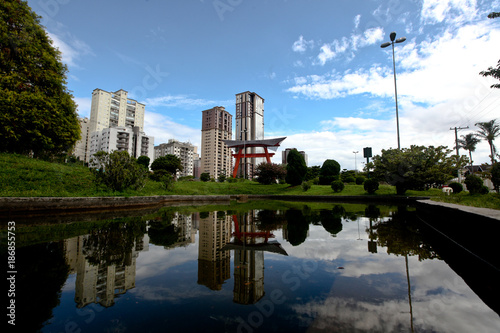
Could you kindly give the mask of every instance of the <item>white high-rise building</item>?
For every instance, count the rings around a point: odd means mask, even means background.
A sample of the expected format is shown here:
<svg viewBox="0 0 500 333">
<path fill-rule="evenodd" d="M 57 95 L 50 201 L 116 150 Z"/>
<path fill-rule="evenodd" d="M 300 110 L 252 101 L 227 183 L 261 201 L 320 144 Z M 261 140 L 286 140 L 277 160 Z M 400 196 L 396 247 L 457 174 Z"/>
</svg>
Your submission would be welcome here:
<svg viewBox="0 0 500 333">
<path fill-rule="evenodd" d="M 245 141 L 256 140 L 264 140 L 264 99 L 254 92 L 247 91 L 242 93 L 236 94 L 236 114 L 235 123 L 236 127 L 235 140 L 241 140 Z M 241 176 L 245 175 L 252 178 L 256 168 L 260 163 L 265 162 L 265 158 L 247 158 L 242 160 L 237 174 Z M 246 148 L 246 153 L 262 153 L 264 152 L 263 148 L 253 148 Z"/>
<path fill-rule="evenodd" d="M 140 131 L 138 127 L 131 128 L 125 127 L 110 127 L 91 133 L 90 138 L 90 146 L 89 144 L 90 155 L 92 155 L 99 151 L 104 151 L 110 153 L 114 151 L 127 151 L 129 155 L 137 158 L 141 156 L 148 156 L 151 162 L 154 158 L 154 137 L 146 136 L 145 133 Z"/>
<path fill-rule="evenodd" d="M 85 117 L 86 118 L 79 118 L 80 127 L 81 131 L 81 139 L 75 143 L 73 155 L 81 161 L 89 162 L 89 139 L 90 135 L 89 130 L 89 119 Z"/>
<path fill-rule="evenodd" d="M 177 172 L 177 177 L 190 176 L 194 176 L 193 169 L 194 171 L 194 164 L 195 146 L 188 142 L 180 142 L 171 138 L 167 143 L 163 143 L 159 145 L 154 147 L 154 159 L 157 159 L 159 157 L 169 155 L 174 155 L 178 157 L 181 161 L 182 167 L 183 165 L 183 170 Z"/>
<path fill-rule="evenodd" d="M 91 111 L 89 130 L 90 133 L 101 131 L 106 128 L 115 127 L 139 127 L 141 133 L 144 129 L 144 121 L 145 105 L 127 97 L 128 92 L 122 89 L 115 92 L 108 92 L 101 89 L 95 89 L 92 94 Z"/>
</svg>

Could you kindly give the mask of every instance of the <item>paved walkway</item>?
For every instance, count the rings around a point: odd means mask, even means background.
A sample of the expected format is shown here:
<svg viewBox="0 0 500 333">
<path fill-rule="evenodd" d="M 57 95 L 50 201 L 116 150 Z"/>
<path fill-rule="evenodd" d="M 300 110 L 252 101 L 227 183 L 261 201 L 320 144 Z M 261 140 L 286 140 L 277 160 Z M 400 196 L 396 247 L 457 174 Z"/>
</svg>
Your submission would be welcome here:
<svg viewBox="0 0 500 333">
<path fill-rule="evenodd" d="M 425 200 L 419 200 L 420 203 L 433 206 L 438 206 L 465 212 L 482 216 L 498 220 L 500 220 L 500 210 L 491 209 L 487 208 L 481 208 L 461 205 L 449 203 L 439 202 L 434 201 L 427 199 Z"/>
</svg>

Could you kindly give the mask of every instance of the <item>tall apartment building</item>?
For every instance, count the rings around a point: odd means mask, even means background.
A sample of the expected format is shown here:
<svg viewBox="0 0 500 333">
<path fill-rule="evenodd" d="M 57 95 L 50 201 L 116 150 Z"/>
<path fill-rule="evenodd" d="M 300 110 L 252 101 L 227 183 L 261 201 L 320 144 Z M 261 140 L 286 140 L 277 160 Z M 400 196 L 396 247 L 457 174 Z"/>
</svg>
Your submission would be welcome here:
<svg viewBox="0 0 500 333">
<path fill-rule="evenodd" d="M 110 153 L 114 151 L 127 151 L 129 155 L 137 158 L 141 156 L 148 156 L 152 162 L 154 159 L 154 137 L 146 136 L 145 133 L 140 131 L 138 127 L 131 128 L 127 127 L 112 127 L 110 128 L 105 128 L 99 131 L 96 131 L 90 134 L 89 156 L 90 156 L 99 151 L 104 151 Z"/>
<path fill-rule="evenodd" d="M 242 140 L 246 141 L 251 140 L 264 140 L 264 99 L 254 92 L 247 91 L 242 93 L 236 94 L 236 127 L 235 140 Z M 247 175 L 251 178 L 259 164 L 266 160 L 263 158 L 250 158 L 242 160 L 238 172 L 239 176 Z M 263 149 L 253 147 L 251 148 L 246 148 L 246 153 L 264 153 Z"/>
<path fill-rule="evenodd" d="M 169 155 L 174 155 L 178 157 L 181 161 L 182 167 L 183 165 L 183 170 L 177 172 L 177 177 L 190 176 L 194 176 L 194 164 L 195 146 L 188 142 L 180 142 L 171 138 L 167 143 L 163 143 L 159 145 L 154 147 L 154 159 L 164 156 Z"/>
<path fill-rule="evenodd" d="M 122 89 L 115 92 L 108 92 L 101 89 L 94 89 L 92 95 L 89 131 L 91 133 L 112 127 L 139 127 L 141 133 L 144 129 L 144 123 L 145 105 L 127 97 L 128 96 L 128 92 Z"/>
<path fill-rule="evenodd" d="M 81 131 L 81 139 L 76 142 L 73 155 L 81 161 L 89 162 L 89 139 L 90 135 L 89 130 L 89 119 L 85 117 L 86 118 L 79 118 L 80 127 Z"/>
<path fill-rule="evenodd" d="M 229 177 L 232 173 L 232 151 L 225 144 L 222 140 L 232 140 L 232 115 L 221 106 L 216 106 L 214 108 L 202 111 L 202 129 L 201 152 L 202 159 L 201 162 L 201 173 L 209 173 L 212 178 L 217 178 L 221 173 Z"/>
</svg>

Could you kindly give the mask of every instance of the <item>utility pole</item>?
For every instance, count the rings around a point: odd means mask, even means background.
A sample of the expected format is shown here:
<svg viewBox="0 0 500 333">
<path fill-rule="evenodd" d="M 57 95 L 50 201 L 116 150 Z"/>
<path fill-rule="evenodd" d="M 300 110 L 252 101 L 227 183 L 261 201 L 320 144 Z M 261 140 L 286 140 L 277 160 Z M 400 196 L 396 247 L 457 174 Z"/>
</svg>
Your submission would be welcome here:
<svg viewBox="0 0 500 333">
<path fill-rule="evenodd" d="M 470 127 L 466 126 L 468 127 L 458 127 L 450 128 L 450 130 L 454 130 L 455 131 L 455 135 L 456 151 L 457 155 L 459 158 L 459 153 L 458 138 L 457 131 L 463 129 L 467 129 Z"/>
<path fill-rule="evenodd" d="M 455 132 L 455 140 L 457 157 L 457 161 L 458 161 L 460 157 L 459 152 L 458 138 L 457 131 L 463 129 L 467 129 L 470 127 L 466 126 L 468 127 L 458 127 L 450 128 L 450 130 L 454 130 Z M 461 175 L 461 171 L 459 169 L 458 174 L 458 179 L 461 184 L 462 179 Z"/>
</svg>

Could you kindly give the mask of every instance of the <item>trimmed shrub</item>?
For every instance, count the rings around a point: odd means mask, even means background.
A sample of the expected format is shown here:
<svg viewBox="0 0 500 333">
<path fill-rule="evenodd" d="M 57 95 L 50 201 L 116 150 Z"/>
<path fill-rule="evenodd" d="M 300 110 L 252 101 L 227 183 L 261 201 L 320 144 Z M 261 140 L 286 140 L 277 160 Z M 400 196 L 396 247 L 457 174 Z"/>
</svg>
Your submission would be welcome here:
<svg viewBox="0 0 500 333">
<path fill-rule="evenodd" d="M 310 189 L 311 187 L 311 182 L 307 181 L 303 181 L 305 182 L 302 182 L 301 186 L 302 186 L 303 191 L 306 191 Z"/>
<path fill-rule="evenodd" d="M 463 191 L 463 187 L 461 183 L 455 182 L 449 184 L 449 187 L 452 188 L 453 192 L 454 193 L 456 194 L 461 192 Z"/>
<path fill-rule="evenodd" d="M 345 186 L 343 182 L 339 180 L 335 180 L 331 183 L 331 187 L 334 192 L 341 192 L 344 188 Z"/>
<path fill-rule="evenodd" d="M 208 182 L 210 179 L 210 174 L 208 173 L 202 173 L 200 176 L 200 180 L 204 182 Z"/>
<path fill-rule="evenodd" d="M 304 179 L 308 170 L 303 156 L 295 149 L 293 149 L 288 153 L 287 160 L 285 182 L 293 186 L 300 185 Z"/>
<path fill-rule="evenodd" d="M 484 184 L 482 179 L 478 176 L 472 175 L 468 175 L 465 180 L 464 182 L 470 194 L 484 194 L 484 188 L 483 190 Z"/>
<path fill-rule="evenodd" d="M 363 184 L 365 182 L 366 178 L 363 176 L 357 176 L 356 179 L 356 184 L 359 185 Z"/>
<path fill-rule="evenodd" d="M 356 180 L 355 177 L 351 176 L 349 176 L 345 178 L 345 182 L 348 183 L 355 183 Z"/>
<path fill-rule="evenodd" d="M 372 194 L 376 192 L 377 189 L 378 191 L 379 186 L 379 182 L 373 179 L 367 179 L 364 183 L 364 189 L 370 194 Z"/>
<path fill-rule="evenodd" d="M 339 179 L 340 169 L 340 165 L 337 161 L 329 159 L 327 159 L 323 164 L 320 171 L 319 180 L 319 184 L 322 185 L 328 185 L 332 183 L 332 181 L 337 180 Z"/>
</svg>

